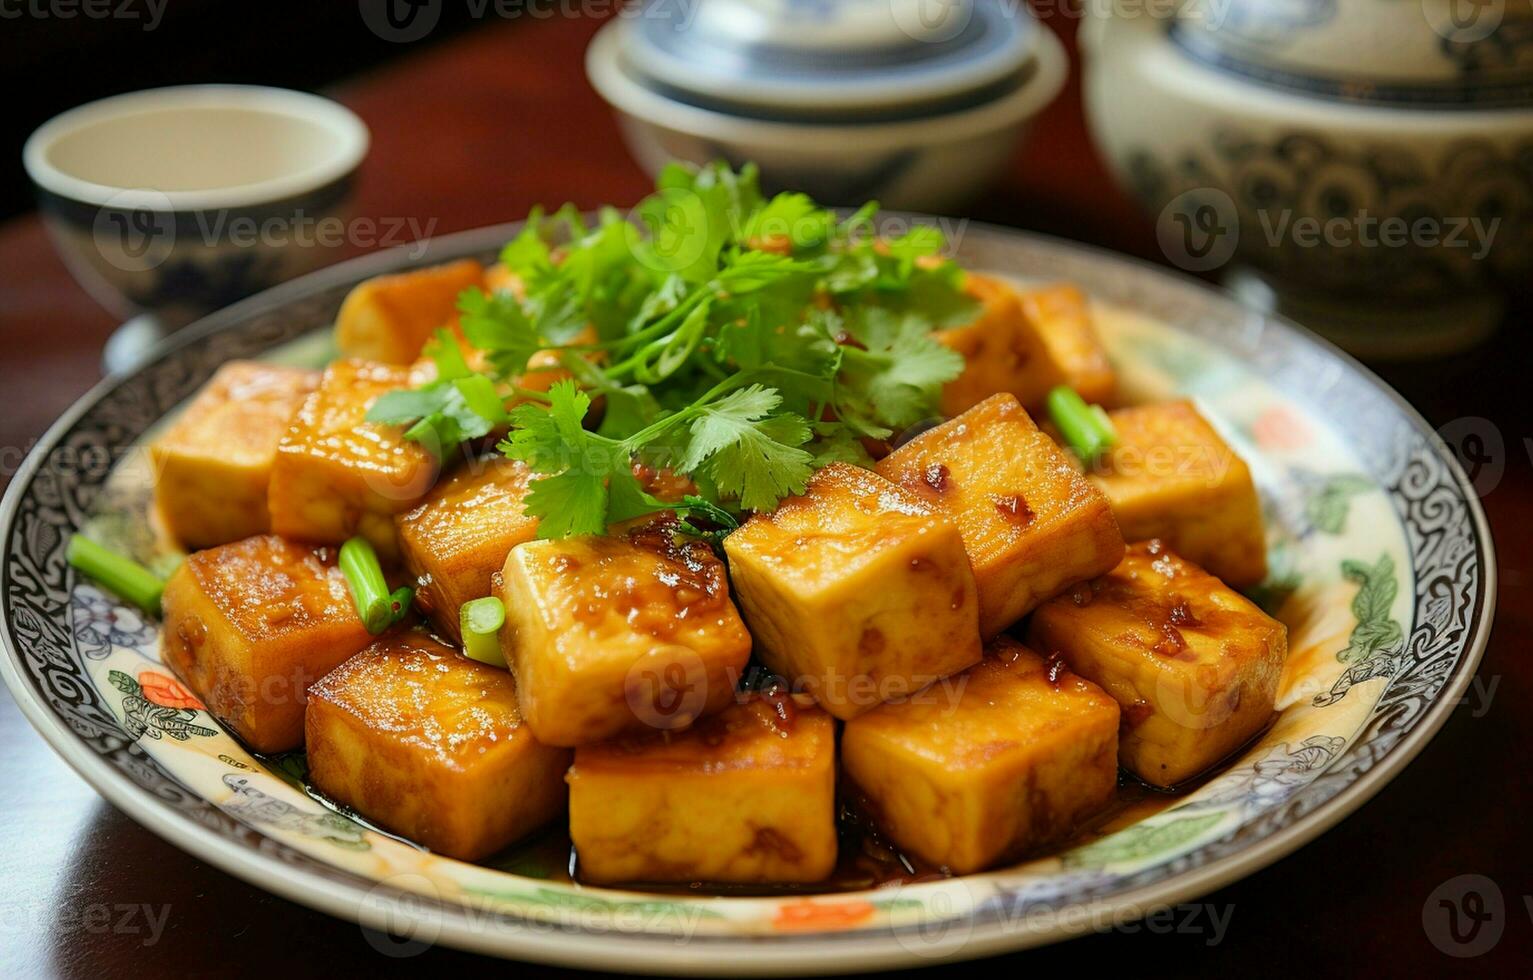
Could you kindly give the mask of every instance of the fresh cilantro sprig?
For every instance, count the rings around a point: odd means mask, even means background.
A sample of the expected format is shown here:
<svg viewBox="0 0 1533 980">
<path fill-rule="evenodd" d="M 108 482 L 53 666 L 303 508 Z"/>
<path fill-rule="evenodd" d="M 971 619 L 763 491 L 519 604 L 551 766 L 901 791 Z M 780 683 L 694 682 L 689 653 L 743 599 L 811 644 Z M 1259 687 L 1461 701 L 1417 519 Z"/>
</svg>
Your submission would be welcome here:
<svg viewBox="0 0 1533 980">
<path fill-rule="evenodd" d="M 420 388 L 379 398 L 368 419 L 408 426 L 407 437 L 449 447 L 505 428 L 500 450 L 538 473 L 525 504 L 545 537 L 603 533 L 611 524 L 660 510 L 675 510 L 694 532 L 726 534 L 744 511 L 769 510 L 787 495 L 801 492 L 814 469 L 833 459 L 869 463 L 865 440 L 881 440 L 935 413 L 941 387 L 962 372 L 963 359 L 934 338 L 934 331 L 973 317 L 976 306 L 964 291 L 961 271 L 943 256 L 942 233 L 922 225 L 881 239 L 874 232 L 874 203 L 844 219 L 801 194 L 762 195 L 755 168 L 699 167 L 671 165 L 657 177 L 656 192 L 626 215 L 605 208 L 589 220 L 569 205 L 548 216 L 537 210 L 499 256 L 517 289 L 465 292 L 459 303 L 461 338 L 476 352 L 471 370 L 456 339 L 443 332 L 432 347 L 438 376 Z M 647 494 L 633 471 L 634 460 L 688 476 L 699 490 L 677 505 Z M 519 381 L 536 352 L 552 349 L 568 378 L 543 393 L 524 390 Z"/>
</svg>

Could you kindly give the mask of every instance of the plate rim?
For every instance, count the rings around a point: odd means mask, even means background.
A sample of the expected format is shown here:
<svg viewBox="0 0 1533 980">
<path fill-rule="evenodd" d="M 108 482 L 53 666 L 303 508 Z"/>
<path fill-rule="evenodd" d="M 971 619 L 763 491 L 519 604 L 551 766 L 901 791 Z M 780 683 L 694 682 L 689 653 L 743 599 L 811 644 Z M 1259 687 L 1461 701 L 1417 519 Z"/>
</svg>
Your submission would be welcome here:
<svg viewBox="0 0 1533 980">
<path fill-rule="evenodd" d="M 1435 699 L 1376 763 L 1316 807 L 1241 850 L 1158 881 L 1072 905 L 1092 913 L 1039 929 L 1000 921 L 975 926 L 960 948 L 927 960 L 886 931 L 852 934 L 808 931 L 767 936 L 694 935 L 679 943 L 675 937 L 607 930 L 592 944 L 569 941 L 591 933 L 574 927 L 546 923 L 508 935 L 494 925 L 485 928 L 452 901 L 430 901 L 434 942 L 470 951 L 537 962 L 636 973 L 779 975 L 804 971 L 857 972 L 938 962 L 956 962 L 1045 944 L 1088 932 L 1119 915 L 1186 901 L 1262 869 L 1326 832 L 1369 800 L 1415 758 L 1445 724 L 1475 674 L 1492 632 L 1498 587 L 1494 541 L 1484 509 L 1470 479 L 1436 431 L 1406 399 L 1364 365 L 1326 341 L 1280 316 L 1250 314 L 1342 365 L 1380 395 L 1423 437 L 1462 495 L 1473 528 L 1483 581 L 1462 656 Z M 167 842 L 262 890 L 382 933 L 399 925 L 400 918 L 366 899 L 393 886 L 345 882 L 279 860 L 202 825 L 145 790 L 90 746 L 41 700 L 20 671 L 9 608 L 0 601 L 0 672 L 23 714 L 54 751 L 99 794 Z M 8 541 L 23 497 L 50 452 L 85 414 L 142 370 L 259 310 L 273 310 L 306 295 L 374 275 L 497 248 L 522 226 L 520 221 L 466 230 L 353 258 L 268 289 L 213 313 L 161 342 L 139 368 L 105 377 L 82 395 L 40 436 L 0 500 L 0 534 Z M 1239 310 L 1234 299 L 1204 282 L 1137 257 L 1058 237 L 968 220 L 963 228 L 1000 239 L 1017 239 L 1149 274 Z M 0 591 L 10 582 L 11 554 L 0 555 Z M 749 959 L 720 960 L 719 950 L 749 948 Z M 487 917 L 510 925 L 520 922 L 515 915 L 497 913 Z M 655 957 L 657 938 L 667 940 L 666 956 Z"/>
</svg>

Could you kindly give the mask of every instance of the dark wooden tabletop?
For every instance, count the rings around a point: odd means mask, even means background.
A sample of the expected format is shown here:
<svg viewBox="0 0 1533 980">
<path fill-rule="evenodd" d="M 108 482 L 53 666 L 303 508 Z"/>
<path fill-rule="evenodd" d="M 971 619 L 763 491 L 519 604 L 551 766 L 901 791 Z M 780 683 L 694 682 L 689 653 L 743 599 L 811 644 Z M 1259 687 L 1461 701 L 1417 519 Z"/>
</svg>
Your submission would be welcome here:
<svg viewBox="0 0 1533 980">
<path fill-rule="evenodd" d="M 1448 362 L 1380 369 L 1436 426 L 1471 418 L 1488 420 L 1503 446 L 1491 466 L 1504 470 L 1483 497 L 1499 550 L 1500 598 L 1494 637 L 1469 696 L 1415 763 L 1359 811 L 1290 857 L 1164 920 L 1009 957 L 1002 967 L 1045 974 L 1123 969 L 1197 976 L 1444 972 L 1462 966 L 1509 974 L 1533 962 L 1533 854 L 1525 821 L 1533 807 L 1533 787 L 1524 753 L 1533 742 L 1533 513 L 1526 309 L 1525 303 L 1488 347 Z M 8 695 L 0 698 L 0 976 L 291 976 L 352 969 L 381 975 L 508 969 L 504 965 L 438 947 L 406 960 L 381 956 L 358 927 L 274 897 L 178 851 L 103 801 L 33 733 Z M 437 234 L 519 218 L 532 204 L 634 202 L 648 182 L 625 153 L 612 118 L 584 81 L 580 58 L 594 23 L 559 17 L 486 25 L 440 45 L 413 52 L 330 93 L 360 113 L 375 138 L 359 192 L 359 214 L 380 219 L 415 219 Z M 0 225 L 0 466 L 7 480 L 44 428 L 97 378 L 99 351 L 115 322 L 74 285 L 33 216 Z M 973 206 L 973 217 L 1074 238 L 1157 259 L 1151 225 L 1112 187 L 1085 134 L 1075 83 L 1045 114 L 1002 185 Z M 1461 900 L 1467 874 L 1491 877 L 1500 890 L 1501 940 L 1485 955 L 1462 961 L 1444 953 L 1445 897 Z M 1074 25 L 1055 21 L 1068 38 Z"/>
</svg>

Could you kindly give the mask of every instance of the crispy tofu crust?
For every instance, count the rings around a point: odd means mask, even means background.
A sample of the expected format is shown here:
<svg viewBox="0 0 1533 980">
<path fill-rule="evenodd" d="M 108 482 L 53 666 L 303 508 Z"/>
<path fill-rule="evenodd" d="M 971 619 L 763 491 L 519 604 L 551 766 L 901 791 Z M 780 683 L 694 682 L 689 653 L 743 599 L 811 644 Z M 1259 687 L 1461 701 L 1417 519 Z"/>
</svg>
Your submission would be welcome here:
<svg viewBox="0 0 1533 980">
<path fill-rule="evenodd" d="M 366 359 L 394 365 L 406 365 L 414 361 L 437 329 L 456 325 L 458 296 L 465 289 L 483 285 L 484 269 L 477 261 L 466 259 L 438 266 L 376 277 L 358 284 L 346 297 L 336 317 L 336 340 L 339 350 L 347 357 Z"/>
<path fill-rule="evenodd" d="M 319 372 L 246 361 L 233 361 L 222 366 L 164 433 L 149 445 L 156 474 L 155 493 L 157 511 L 167 530 L 187 549 L 209 548 L 269 531 L 268 488 L 279 442 L 297 411 L 319 382 Z"/>
<path fill-rule="evenodd" d="M 705 543 L 673 535 L 670 524 L 651 522 L 624 535 L 530 541 L 513 547 L 505 562 L 498 591 L 507 611 L 502 646 L 519 682 L 524 716 L 539 740 L 551 745 L 580 746 L 630 731 L 678 728 L 731 702 L 734 687 L 750 655 L 751 639 L 729 595 L 723 566 Z"/>
<path fill-rule="evenodd" d="M 1241 746 L 1270 720 L 1287 645 L 1286 627 L 1207 572 L 1178 556 L 1159 540 L 1134 544 L 1114 571 L 1040 608 L 1030 621 L 1029 640 L 1037 649 L 1061 653 L 1074 671 L 1100 684 L 1123 708 L 1122 761 L 1125 767 L 1152 784 L 1169 787 L 1198 775 Z"/>
<path fill-rule="evenodd" d="M 328 366 L 317 389 L 309 395 L 278 445 L 269 492 L 271 527 L 276 534 L 305 541 L 338 545 L 357 533 L 367 537 L 385 561 L 397 561 L 399 553 L 394 517 L 413 508 L 435 483 L 440 467 L 436 457 L 426 446 L 403 439 L 403 428 L 364 421 L 373 402 L 384 393 L 413 386 L 417 378 L 407 369 L 367 361 L 343 359 Z"/>
<path fill-rule="evenodd" d="M 190 555 L 167 582 L 163 598 L 164 619 L 162 653 L 166 663 L 192 688 L 214 714 L 257 752 L 280 752 L 302 745 L 307 686 L 372 641 L 357 615 L 348 587 L 328 549 L 315 549 L 266 534 Z"/>
<path fill-rule="evenodd" d="M 1258 584 L 1266 577 L 1265 536 L 1260 503 L 1249 467 L 1188 400 L 1119 409 L 1110 413 L 1119 440 L 1094 468 L 1089 479 L 1106 494 L 1126 538 L 1133 540 L 1161 539 L 1177 552 L 1238 589 Z"/>
<path fill-rule="evenodd" d="M 464 603 L 493 594 L 493 578 L 501 570 L 513 546 L 535 539 L 538 521 L 523 510 L 531 474 L 525 464 L 497 455 L 468 461 L 433 489 L 417 507 L 395 518 L 404 563 L 417 582 L 416 603 L 444 636 L 461 642 L 459 610 Z"/>
<path fill-rule="evenodd" d="M 786 498 L 772 514 L 757 514 L 724 540 L 733 582 L 763 663 L 790 683 L 810 692 L 832 715 L 845 720 L 962 670 L 980 659 L 979 602 L 973 574 L 957 526 L 918 498 L 867 470 L 834 462 L 815 473 L 802 496 Z"/>
<path fill-rule="evenodd" d="M 797 707 L 790 698 L 767 700 L 754 696 L 679 732 L 649 733 L 578 748 L 570 773 L 570 830 L 577 854 L 579 877 L 590 882 L 678 882 L 791 883 L 820 881 L 831 873 L 836 861 L 834 726 L 830 717 L 815 707 Z"/>
<path fill-rule="evenodd" d="M 999 393 L 961 415 L 919 435 L 877 463 L 876 471 L 950 517 L 959 529 L 978 584 L 981 632 L 993 636 L 1063 589 L 1114 568 L 1123 554 L 1124 542 L 1106 497 L 1079 474 L 1062 450 L 1036 426 L 1014 396 Z"/>
<path fill-rule="evenodd" d="M 868 799 L 880 827 L 907 852 L 958 874 L 978 871 L 1068 835 L 1081 820 L 1108 802 L 1116 791 L 1119 706 L 1098 687 L 1005 636 L 992 642 L 982 663 L 907 702 L 889 704 L 846 723 L 841 748 L 844 770 Z"/>
<path fill-rule="evenodd" d="M 314 785 L 332 799 L 352 807 L 366 817 L 441 854 L 473 861 L 491 854 L 557 817 L 565 808 L 567 793 L 563 778 L 572 753 L 538 744 L 520 716 L 514 680 L 507 671 L 472 661 L 422 633 L 410 631 L 386 635 L 324 677 L 311 688 L 306 723 L 309 776 Z"/>
</svg>

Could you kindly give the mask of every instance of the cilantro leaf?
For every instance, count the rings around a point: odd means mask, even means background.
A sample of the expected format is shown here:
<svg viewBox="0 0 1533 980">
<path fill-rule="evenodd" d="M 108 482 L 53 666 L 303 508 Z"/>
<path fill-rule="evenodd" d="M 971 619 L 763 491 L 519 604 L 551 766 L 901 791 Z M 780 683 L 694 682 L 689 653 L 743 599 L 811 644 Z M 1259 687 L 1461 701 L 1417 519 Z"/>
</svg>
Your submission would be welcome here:
<svg viewBox="0 0 1533 980">
<path fill-rule="evenodd" d="M 738 498 L 744 508 L 755 510 L 771 510 L 782 497 L 801 492 L 813 471 L 812 456 L 800 447 L 812 436 L 807 421 L 796 415 L 770 415 L 782 402 L 777 390 L 756 385 L 736 390 L 713 405 L 702 407 L 691 424 L 691 440 L 680 466 L 682 473 L 705 467 L 722 494 Z"/>
<path fill-rule="evenodd" d="M 465 337 L 472 346 L 483 352 L 490 363 L 502 377 L 509 378 L 523 373 L 531 356 L 546 346 L 514 295 L 507 292 L 487 293 L 472 287 L 459 294 L 458 302 L 461 326 Z"/>
<path fill-rule="evenodd" d="M 857 409 L 891 429 L 905 427 L 935 413 L 942 385 L 960 375 L 966 364 L 961 354 L 939 343 L 929 332 L 927 321 L 915 315 L 867 305 L 846 321 L 848 332 L 860 345 L 844 351 L 842 377 Z"/>
</svg>

